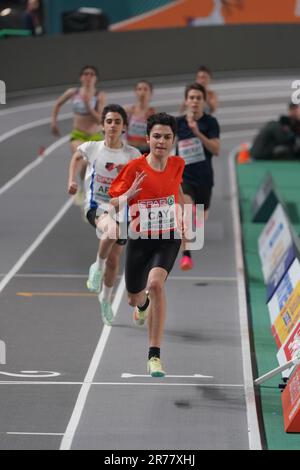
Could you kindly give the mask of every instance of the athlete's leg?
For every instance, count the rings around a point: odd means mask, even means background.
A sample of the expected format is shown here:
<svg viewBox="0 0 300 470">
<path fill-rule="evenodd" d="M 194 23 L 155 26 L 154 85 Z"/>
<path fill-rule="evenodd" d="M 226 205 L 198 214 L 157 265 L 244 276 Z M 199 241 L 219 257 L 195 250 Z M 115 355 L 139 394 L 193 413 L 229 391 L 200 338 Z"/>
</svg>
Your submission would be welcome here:
<svg viewBox="0 0 300 470">
<path fill-rule="evenodd" d="M 105 263 L 110 253 L 112 248 L 115 244 L 118 237 L 118 227 L 115 221 L 107 214 L 102 214 L 96 221 L 96 210 L 93 210 L 88 213 L 88 219 L 91 224 L 92 225 L 97 228 L 98 233 L 101 233 L 101 239 L 99 242 L 97 257 L 95 263 L 92 264 L 89 271 L 89 277 L 87 282 L 87 286 L 90 291 L 98 293 L 100 292 L 103 275 L 105 268 Z"/>
<path fill-rule="evenodd" d="M 104 278 L 101 292 L 99 296 L 99 299 L 101 307 L 101 313 L 103 322 L 107 325 L 112 325 L 114 314 L 112 307 L 112 295 L 113 289 L 119 270 L 119 263 L 121 254 L 123 250 L 123 246 L 121 246 L 115 243 L 112 248 L 106 260 L 104 272 Z"/>
<path fill-rule="evenodd" d="M 186 244 L 187 244 L 186 240 L 183 235 L 181 249 L 182 253 L 182 257 L 180 261 L 180 268 L 185 271 L 189 270 L 193 268 L 193 263 L 192 259 L 191 254 L 186 248 Z M 186 206 L 190 206 L 194 205 L 193 197 L 189 194 L 184 194 L 184 205 Z"/>
<path fill-rule="evenodd" d="M 106 260 L 104 275 L 103 281 L 104 285 L 110 288 L 114 287 L 115 282 L 117 278 L 119 271 L 120 258 L 123 251 L 124 247 L 115 243 L 111 249 L 111 250 Z"/>
<path fill-rule="evenodd" d="M 119 237 L 119 228 L 117 224 L 113 218 L 108 214 L 104 214 L 99 217 L 97 224 L 97 231 L 102 234 L 101 239 L 99 246 L 99 255 L 100 259 L 107 259 L 110 253 L 112 248 L 118 239 Z"/>
<path fill-rule="evenodd" d="M 166 300 L 164 286 L 168 273 L 165 269 L 158 267 L 151 269 L 149 274 L 148 281 L 148 288 L 151 304 L 151 308 L 150 315 L 148 318 L 148 322 L 149 342 L 150 348 L 155 347 L 160 348 L 162 339 L 165 322 L 166 314 Z"/>
</svg>

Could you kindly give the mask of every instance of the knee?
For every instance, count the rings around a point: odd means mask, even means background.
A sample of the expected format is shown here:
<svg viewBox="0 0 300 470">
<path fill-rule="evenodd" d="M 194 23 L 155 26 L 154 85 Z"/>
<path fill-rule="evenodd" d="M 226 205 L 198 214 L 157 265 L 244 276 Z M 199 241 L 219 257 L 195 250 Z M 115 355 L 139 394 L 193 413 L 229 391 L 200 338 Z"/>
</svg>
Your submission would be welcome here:
<svg viewBox="0 0 300 470">
<path fill-rule="evenodd" d="M 149 292 L 150 296 L 153 295 L 158 295 L 162 294 L 163 290 L 163 284 L 160 280 L 156 279 L 154 279 L 149 282 L 148 287 Z"/>
</svg>

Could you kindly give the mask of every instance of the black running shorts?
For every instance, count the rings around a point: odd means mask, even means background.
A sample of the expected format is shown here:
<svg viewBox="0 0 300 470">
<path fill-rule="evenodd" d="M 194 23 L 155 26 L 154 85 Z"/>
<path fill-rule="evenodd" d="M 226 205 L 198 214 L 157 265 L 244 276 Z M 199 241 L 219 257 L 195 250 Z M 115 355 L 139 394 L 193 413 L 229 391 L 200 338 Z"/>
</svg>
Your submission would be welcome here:
<svg viewBox="0 0 300 470">
<path fill-rule="evenodd" d="M 89 210 L 86 216 L 90 224 L 95 228 L 96 228 L 96 221 L 97 209 L 93 209 Z M 127 240 L 125 239 L 118 239 L 115 243 L 121 246 L 127 245 L 126 244 Z"/>
<path fill-rule="evenodd" d="M 127 245 L 125 267 L 125 278 L 127 291 L 132 294 L 136 294 L 144 290 L 147 286 L 148 276 L 151 269 L 158 267 L 165 269 L 169 275 L 173 267 L 181 245 L 181 239 L 174 239 L 166 240 L 162 239 L 142 239 L 140 238 L 136 240 L 129 239 Z"/>
<path fill-rule="evenodd" d="M 208 210 L 210 206 L 211 199 L 212 193 L 212 187 L 208 186 L 199 186 L 193 185 L 184 181 L 183 180 L 182 187 L 184 194 L 189 195 L 192 199 L 195 205 L 196 204 L 203 204 L 205 210 Z"/>
</svg>

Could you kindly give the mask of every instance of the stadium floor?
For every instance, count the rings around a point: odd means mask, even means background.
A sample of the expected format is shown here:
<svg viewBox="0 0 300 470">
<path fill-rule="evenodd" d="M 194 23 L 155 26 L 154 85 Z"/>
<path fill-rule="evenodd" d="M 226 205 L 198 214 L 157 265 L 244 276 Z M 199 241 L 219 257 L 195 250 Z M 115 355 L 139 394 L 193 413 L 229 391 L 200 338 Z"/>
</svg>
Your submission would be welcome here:
<svg viewBox="0 0 300 470">
<path fill-rule="evenodd" d="M 96 242 L 94 231 L 83 222 L 78 208 L 73 205 L 66 192 L 67 171 L 70 155 L 67 142 L 71 124 L 70 108 L 65 107 L 60 125 L 62 136 L 58 141 L 51 137 L 49 128 L 51 107 L 56 96 L 50 93 L 14 98 L 0 113 L 1 172 L 0 177 L 1 246 L 0 273 L 0 338 L 6 344 L 6 363 L 0 369 L 0 449 L 183 449 L 258 449 L 264 447 L 264 437 L 259 435 L 247 339 L 242 313 L 240 292 L 241 280 L 236 257 L 239 242 L 234 224 L 233 201 L 236 197 L 231 188 L 228 161 L 229 152 L 240 142 L 249 141 L 264 122 L 286 111 L 292 77 L 216 80 L 214 88 L 219 93 L 220 105 L 217 116 L 222 127 L 222 149 L 220 157 L 214 158 L 215 186 L 210 217 L 205 227 L 205 246 L 194 255 L 196 269 L 185 275 L 176 265 L 167 283 L 168 313 L 163 349 L 163 361 L 168 374 L 164 380 L 152 379 L 146 376 L 147 335 L 145 329 L 138 329 L 131 323 L 131 311 L 127 304 L 122 275 L 115 295 L 116 319 L 113 328 L 102 327 L 96 296 L 88 294 L 85 288 L 86 273 L 95 256 Z M 183 96 L 184 83 L 175 83 L 173 78 L 171 84 L 156 85 L 153 103 L 158 108 L 176 115 Z M 127 88 L 108 90 L 108 102 L 128 103 L 132 102 L 132 92 Z M 37 157 L 42 147 L 47 149 L 43 157 Z"/>
</svg>

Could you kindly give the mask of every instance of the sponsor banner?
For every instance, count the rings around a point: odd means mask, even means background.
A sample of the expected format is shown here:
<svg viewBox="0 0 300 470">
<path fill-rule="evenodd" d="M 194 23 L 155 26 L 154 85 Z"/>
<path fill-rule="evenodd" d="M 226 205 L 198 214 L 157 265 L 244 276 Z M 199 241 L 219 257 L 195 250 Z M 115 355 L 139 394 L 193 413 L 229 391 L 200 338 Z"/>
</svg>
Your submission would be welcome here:
<svg viewBox="0 0 300 470">
<path fill-rule="evenodd" d="M 197 27 L 213 25 L 284 23 L 300 23 L 300 4 L 299 0 L 213 0 L 130 0 L 124 0 L 121 2 L 110 2 L 107 0 L 103 6 L 108 16 L 113 19 L 113 23 L 109 29 L 119 31 L 175 27 Z M 116 19 L 124 9 L 118 5 L 123 4 L 127 6 L 127 10 L 132 15 L 124 14 L 122 21 Z M 113 5 L 117 3 L 119 9 Z M 129 1 L 130 7 L 126 5 Z"/>
<path fill-rule="evenodd" d="M 281 260 L 276 269 L 272 274 L 270 279 L 267 285 L 267 303 L 271 299 L 277 288 L 282 279 L 288 270 L 290 266 L 295 259 L 297 255 L 296 247 L 293 245 L 288 248 L 288 249 Z"/>
<path fill-rule="evenodd" d="M 281 395 L 284 418 L 284 424 L 285 432 L 300 432 L 300 366 L 298 366 L 295 372 L 288 382 L 287 385 Z"/>
<path fill-rule="evenodd" d="M 260 236 L 258 241 L 260 258 L 262 263 L 262 267 L 265 283 L 268 284 L 269 280 L 283 258 L 288 249 L 292 246 L 293 242 L 289 225 L 288 220 L 282 207 L 279 203 L 276 208 Z"/>
<path fill-rule="evenodd" d="M 271 324 L 273 324 L 294 290 L 297 284 L 300 280 L 300 266 L 299 259 L 295 258 L 288 270 L 281 280 L 268 303 L 268 306 Z M 274 288 L 276 284 L 274 280 Z"/>
<path fill-rule="evenodd" d="M 272 326 L 272 333 L 276 341 L 278 348 L 280 348 L 287 339 L 289 335 L 292 331 L 300 318 L 300 280 L 296 287 L 290 296 L 288 300 L 278 316 Z"/>
<path fill-rule="evenodd" d="M 281 366 L 285 364 L 289 361 L 292 360 L 294 352 L 295 352 L 295 341 L 300 340 L 300 321 L 299 319 L 295 327 L 290 334 L 285 342 L 281 347 L 277 354 L 277 357 L 279 365 Z M 289 377 L 294 369 L 294 365 L 291 368 L 283 372 L 283 377 Z"/>
</svg>

